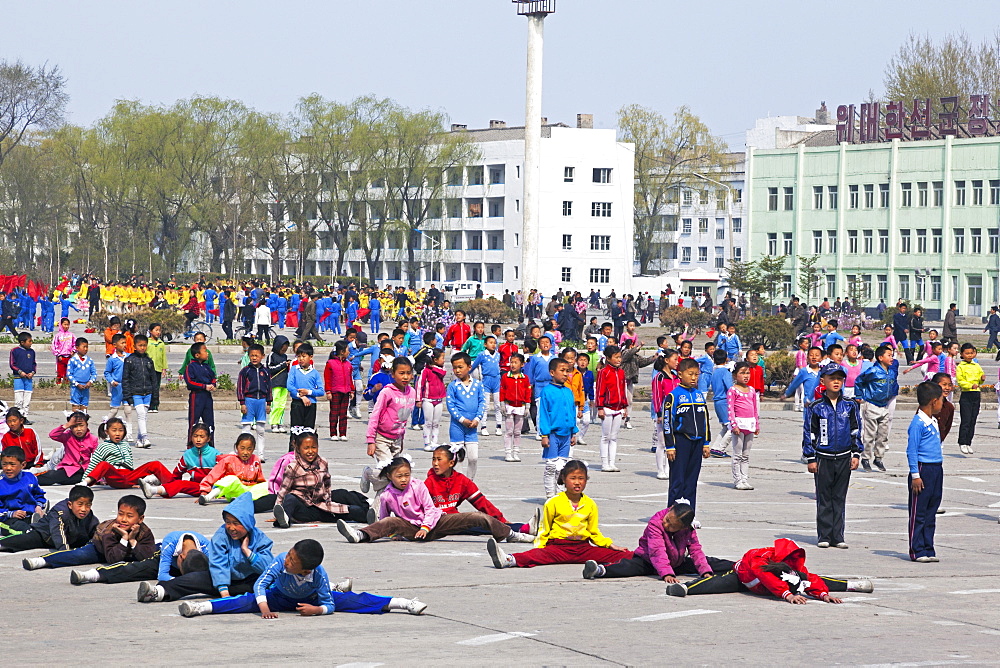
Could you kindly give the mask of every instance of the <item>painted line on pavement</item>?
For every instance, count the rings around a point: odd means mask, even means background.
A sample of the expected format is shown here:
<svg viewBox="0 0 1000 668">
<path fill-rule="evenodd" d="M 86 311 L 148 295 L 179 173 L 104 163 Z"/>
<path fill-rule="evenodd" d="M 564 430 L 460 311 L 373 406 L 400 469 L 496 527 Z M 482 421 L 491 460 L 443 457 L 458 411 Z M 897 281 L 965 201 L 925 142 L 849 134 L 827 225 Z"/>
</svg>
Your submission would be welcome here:
<svg viewBox="0 0 1000 668">
<path fill-rule="evenodd" d="M 961 622 L 950 620 L 937 620 L 932 623 L 943 626 L 963 626 L 967 624 Z"/>
<path fill-rule="evenodd" d="M 512 639 L 530 637 L 538 635 L 534 633 L 522 632 L 511 632 L 507 633 L 503 633 L 480 636 L 456 642 L 455 644 L 467 646 L 480 646 Z"/>
<path fill-rule="evenodd" d="M 1000 593 L 1000 589 L 976 589 L 972 590 L 961 590 L 957 591 L 949 592 L 950 594 L 959 595 L 971 595 L 991 593 Z"/>
<path fill-rule="evenodd" d="M 632 618 L 628 621 L 647 622 L 657 621 L 700 615 L 719 613 L 721 611 L 715 610 L 693 609 L 695 610 L 686 610 L 649 615 Z"/>
<path fill-rule="evenodd" d="M 367 662 L 356 662 L 352 663 L 341 664 L 335 667 L 338 668 L 377 668 L 386 664 L 381 663 Z"/>
<path fill-rule="evenodd" d="M 430 553 L 422 552 L 409 552 L 399 553 L 403 556 L 416 556 L 455 557 L 479 557 L 486 556 L 484 552 L 464 552 L 452 550 L 447 551 L 435 552 Z"/>
<path fill-rule="evenodd" d="M 987 495 L 989 496 L 1000 497 L 1000 492 L 995 492 L 979 489 L 958 488 L 944 487 L 944 491 L 955 491 L 975 493 Z M 895 485 L 904 486 L 908 483 L 902 482 L 885 480 L 873 477 L 871 478 L 863 478 L 867 481 Z"/>
<path fill-rule="evenodd" d="M 987 482 L 981 478 L 973 477 L 961 476 L 963 480 L 976 483 L 982 483 Z"/>
</svg>

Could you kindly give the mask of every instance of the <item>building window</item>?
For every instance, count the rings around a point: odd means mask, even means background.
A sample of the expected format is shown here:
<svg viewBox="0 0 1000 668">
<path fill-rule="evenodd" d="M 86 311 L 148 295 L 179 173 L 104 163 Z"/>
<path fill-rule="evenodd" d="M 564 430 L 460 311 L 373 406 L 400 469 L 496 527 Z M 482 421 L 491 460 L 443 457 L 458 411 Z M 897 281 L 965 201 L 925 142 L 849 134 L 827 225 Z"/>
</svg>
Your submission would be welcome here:
<svg viewBox="0 0 1000 668">
<path fill-rule="evenodd" d="M 927 253 L 927 230 L 916 230 L 917 240 L 917 253 L 923 254 Z"/>
<path fill-rule="evenodd" d="M 491 185 L 504 184 L 505 180 L 505 167 L 502 165 L 495 165 L 489 167 L 488 177 L 489 175 L 489 182 Z"/>
<path fill-rule="evenodd" d="M 777 256 L 777 233 L 768 233 L 767 237 L 768 243 L 768 255 L 773 256 Z"/>
<path fill-rule="evenodd" d="M 936 182 L 932 182 L 933 194 L 933 207 L 943 207 L 943 182 L 939 181 L 934 181 Z"/>
<path fill-rule="evenodd" d="M 612 168 L 593 168 L 593 183 L 606 184 L 611 183 Z"/>
<path fill-rule="evenodd" d="M 775 187 L 768 187 L 768 211 L 778 211 L 778 189 Z"/>
<path fill-rule="evenodd" d="M 716 210 L 723 210 L 727 208 L 728 198 L 726 190 L 722 189 L 717 189 L 715 194 L 716 202 Z"/>
<path fill-rule="evenodd" d="M 931 301 L 940 302 L 942 298 L 942 291 L 941 276 L 931 276 Z"/>
<path fill-rule="evenodd" d="M 880 200 L 880 208 L 889 208 L 889 184 L 879 184 Z"/>
<path fill-rule="evenodd" d="M 879 230 L 879 253 L 885 255 L 886 255 L 890 252 L 889 247 L 889 234 L 888 230 Z"/>
<path fill-rule="evenodd" d="M 989 253 L 993 255 L 1000 253 L 1000 229 L 994 228 L 988 229 L 989 239 Z"/>
<path fill-rule="evenodd" d="M 918 207 L 928 207 L 928 182 L 917 182 L 918 200 Z"/>
<path fill-rule="evenodd" d="M 954 275 L 951 277 L 952 281 L 952 300 L 958 302 L 959 300 L 959 275 Z"/>
<path fill-rule="evenodd" d="M 915 288 L 914 295 L 916 300 L 921 302 L 926 300 L 926 276 L 917 275 L 914 277 L 915 281 Z"/>
<path fill-rule="evenodd" d="M 784 298 L 789 298 L 792 293 L 792 286 L 791 275 L 784 275 L 782 279 L 782 292 Z"/>
<path fill-rule="evenodd" d="M 666 243 L 667 251 L 667 260 L 677 260 L 677 243 Z"/>
<path fill-rule="evenodd" d="M 693 203 L 693 195 L 691 190 L 685 189 L 682 193 L 682 202 L 684 206 L 691 206 Z M 776 211 L 776 205 L 774 209 Z"/>
<path fill-rule="evenodd" d="M 863 253 L 870 256 L 873 252 L 873 230 L 867 229 L 863 231 Z"/>
<path fill-rule="evenodd" d="M 836 274 L 827 274 L 826 279 L 827 295 L 837 295 L 836 282 Z"/>
<path fill-rule="evenodd" d="M 592 217 L 611 217 L 611 202 L 592 202 Z"/>
<path fill-rule="evenodd" d="M 830 254 L 837 254 L 837 230 L 827 230 L 827 252 Z"/>
<path fill-rule="evenodd" d="M 981 228 L 973 228 L 970 230 L 971 236 L 971 253 L 976 254 L 982 254 L 982 243 Z"/>
<path fill-rule="evenodd" d="M 691 247 L 682 247 L 681 260 L 682 263 L 690 263 L 691 259 Z"/>
<path fill-rule="evenodd" d="M 900 299 L 908 300 L 910 297 L 910 283 L 908 275 L 899 275 L 899 283 L 898 294 Z"/>
<path fill-rule="evenodd" d="M 673 215 L 668 215 L 663 217 L 664 227 L 664 231 L 669 232 L 677 232 L 678 227 L 677 224 L 677 217 Z"/>
<path fill-rule="evenodd" d="M 732 191 L 733 195 L 734 203 L 742 203 L 742 189 L 733 189 Z"/>
<path fill-rule="evenodd" d="M 592 251 L 610 251 L 610 235 L 591 235 L 590 246 Z"/>
<path fill-rule="evenodd" d="M 738 234 L 742 233 L 742 222 L 741 218 L 732 218 L 732 234 Z"/>
<path fill-rule="evenodd" d="M 573 201 L 563 201 L 562 206 L 562 216 L 572 216 L 572 211 Z"/>
<path fill-rule="evenodd" d="M 942 253 L 943 249 L 943 237 L 941 229 L 933 229 L 932 232 L 932 253 L 938 254 Z"/>
<path fill-rule="evenodd" d="M 708 233 L 709 223 L 709 218 L 699 218 L 699 233 L 704 234 Z"/>
<path fill-rule="evenodd" d="M 813 242 L 812 246 L 812 250 L 813 254 L 818 254 L 822 253 L 822 245 L 823 241 L 822 232 L 817 230 L 812 232 Z"/>
<path fill-rule="evenodd" d="M 859 189 L 858 185 L 849 185 L 849 209 L 859 209 Z"/>
<path fill-rule="evenodd" d="M 961 254 L 965 252 L 965 237 L 963 228 L 956 228 L 954 231 L 954 253 Z"/>
<path fill-rule="evenodd" d="M 848 253 L 853 254 L 858 254 L 858 230 L 848 230 Z"/>
<path fill-rule="evenodd" d="M 725 258 L 724 247 L 715 247 L 715 256 L 714 260 L 716 269 L 723 269 L 725 266 Z"/>
<path fill-rule="evenodd" d="M 572 234 L 562 234 L 562 250 L 572 250 Z"/>
<path fill-rule="evenodd" d="M 742 262 L 742 248 L 736 246 L 733 250 L 734 255 L 734 259 L 738 262 Z"/>
<path fill-rule="evenodd" d="M 887 275 L 878 275 L 877 282 L 878 297 L 880 300 L 884 300 L 888 299 L 888 290 Z"/>
<path fill-rule="evenodd" d="M 864 208 L 869 209 L 874 208 L 874 184 L 864 184 Z"/>
<path fill-rule="evenodd" d="M 955 188 L 955 206 L 966 206 L 966 182 L 962 180 L 954 182 Z"/>
<path fill-rule="evenodd" d="M 783 254 L 787 256 L 791 255 L 793 251 L 793 238 L 792 233 L 783 233 Z"/>
<path fill-rule="evenodd" d="M 725 219 L 717 219 L 717 224 L 715 234 L 715 238 L 718 240 L 725 240 Z"/>
<path fill-rule="evenodd" d="M 708 247 L 698 247 L 698 262 L 703 263 L 707 262 L 708 258 Z"/>
<path fill-rule="evenodd" d="M 470 233 L 468 237 L 468 250 L 482 250 L 482 237 L 481 233 Z"/>
<path fill-rule="evenodd" d="M 900 253 L 911 253 L 911 235 L 909 229 L 900 230 Z"/>
<path fill-rule="evenodd" d="M 817 210 L 823 209 L 823 186 L 813 186 L 813 208 Z"/>
<path fill-rule="evenodd" d="M 901 186 L 901 207 L 912 207 L 912 183 L 902 183 Z"/>
<path fill-rule="evenodd" d="M 610 282 L 610 269 L 602 268 L 590 268 L 590 283 L 606 284 Z"/>
<path fill-rule="evenodd" d="M 564 167 L 564 182 L 573 182 L 575 174 L 575 167 Z"/>
<path fill-rule="evenodd" d="M 990 180 L 990 205 L 1000 205 L 1000 180 Z"/>
<path fill-rule="evenodd" d="M 691 234 L 692 230 L 692 218 L 682 218 L 682 234 Z"/>
<path fill-rule="evenodd" d="M 830 210 L 836 210 L 838 207 L 838 186 L 830 186 L 827 188 L 828 192 L 828 202 Z"/>
<path fill-rule="evenodd" d="M 563 283 L 570 283 L 572 275 L 572 269 L 569 267 L 561 267 L 561 279 Z"/>
<path fill-rule="evenodd" d="M 503 250 L 503 233 L 496 233 L 494 234 L 489 234 L 487 240 L 487 246 L 488 250 Z"/>
<path fill-rule="evenodd" d="M 983 180 L 972 180 L 972 206 L 983 206 Z"/>
<path fill-rule="evenodd" d="M 794 208 L 794 191 L 793 187 L 784 187 L 784 211 L 792 211 Z"/>
</svg>

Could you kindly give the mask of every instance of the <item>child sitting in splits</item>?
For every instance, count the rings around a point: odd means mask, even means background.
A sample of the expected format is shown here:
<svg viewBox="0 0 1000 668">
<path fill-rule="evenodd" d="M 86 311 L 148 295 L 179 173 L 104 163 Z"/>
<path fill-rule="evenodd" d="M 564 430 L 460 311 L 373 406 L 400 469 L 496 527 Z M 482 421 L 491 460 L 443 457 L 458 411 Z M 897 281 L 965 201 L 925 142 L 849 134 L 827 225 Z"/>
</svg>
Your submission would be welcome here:
<svg viewBox="0 0 1000 668">
<path fill-rule="evenodd" d="M 22 565 L 26 570 L 32 570 L 99 563 L 114 563 L 122 561 L 139 561 L 153 556 L 158 548 L 152 532 L 144 523 L 145 501 L 140 497 L 133 495 L 125 495 L 119 499 L 117 519 L 104 521 L 96 527 L 93 538 L 83 547 L 49 553 L 40 557 L 27 558 L 23 560 Z"/>
<path fill-rule="evenodd" d="M 644 575 L 654 575 L 668 583 L 677 583 L 676 573 L 693 573 L 706 577 L 715 573 L 725 573 L 733 568 L 735 562 L 705 556 L 696 532 L 692 526 L 694 511 L 687 502 L 680 501 L 669 508 L 661 510 L 650 519 L 632 558 L 623 560 L 605 567 L 594 560 L 586 561 L 582 576 L 587 579 L 628 577 Z"/>
<path fill-rule="evenodd" d="M 368 505 L 352 505 L 335 502 L 331 497 L 332 491 L 328 462 L 318 455 L 318 437 L 316 433 L 306 428 L 293 427 L 292 441 L 294 450 L 294 458 L 289 461 L 284 470 L 273 508 L 276 527 L 287 528 L 294 522 L 336 522 L 343 519 L 354 522 L 371 523 L 375 521 L 375 515 Z"/>
<path fill-rule="evenodd" d="M 296 612 L 302 616 L 328 615 L 337 611 L 364 614 L 381 614 L 394 610 L 402 610 L 415 615 L 423 614 L 427 605 L 415 599 L 392 598 L 364 593 L 343 592 L 332 590 L 327 574 L 322 565 L 324 550 L 320 543 L 310 538 L 296 542 L 290 550 L 279 555 L 256 582 L 252 593 L 206 601 L 183 601 L 178 609 L 185 618 L 202 615 L 259 612 L 263 619 L 278 619 L 278 612 Z"/>
<path fill-rule="evenodd" d="M 120 418 L 114 417 L 99 425 L 98 436 L 101 442 L 91 456 L 89 464 L 85 471 L 81 484 L 87 486 L 103 481 L 109 486 L 120 489 L 127 489 L 137 484 L 138 477 L 134 477 L 132 448 L 126 440 L 126 426 Z"/>
<path fill-rule="evenodd" d="M 588 470 L 586 464 L 579 460 L 569 460 L 560 473 L 558 483 L 565 486 L 565 491 L 549 499 L 544 505 L 541 530 L 534 542 L 536 548 L 516 554 L 506 554 L 494 539 L 488 541 L 487 547 L 495 568 L 523 567 L 528 568 L 540 565 L 582 563 L 593 560 L 601 564 L 612 564 L 632 557 L 633 553 L 628 549 L 614 545 L 611 539 L 602 535 L 598 526 L 598 510 L 594 501 L 583 494 L 588 480 Z"/>
<path fill-rule="evenodd" d="M 200 482 L 200 495 L 197 502 L 204 506 L 209 501 L 217 498 L 234 499 L 249 491 L 254 498 L 267 495 L 266 481 L 262 471 L 261 460 L 254 453 L 256 446 L 255 436 L 244 432 L 239 435 L 234 446 L 235 453 L 218 457 L 215 466 Z"/>
<path fill-rule="evenodd" d="M 509 523 L 500 510 L 486 498 L 476 484 L 465 475 L 455 470 L 455 466 L 463 461 L 465 453 L 464 449 L 453 453 L 448 445 L 441 445 L 434 450 L 431 468 L 428 472 L 425 484 L 436 507 L 446 514 L 459 514 L 458 507 L 462 502 L 467 501 L 480 512 L 484 513 L 509 526 L 516 532 L 535 535 L 540 525 L 541 508 L 537 507 L 530 522 L 526 523 Z M 490 532 L 470 528 L 466 533 L 474 535 Z"/>
<path fill-rule="evenodd" d="M 793 604 L 803 604 L 807 602 L 807 595 L 826 602 L 839 604 L 843 600 L 831 596 L 829 592 L 873 592 L 873 583 L 868 580 L 849 580 L 828 578 L 809 573 L 805 567 L 805 550 L 789 539 L 777 539 L 772 547 L 760 548 L 748 551 L 732 570 L 720 575 L 712 575 L 694 580 L 685 584 L 677 583 L 669 584 L 665 590 L 668 595 L 681 597 L 698 594 L 733 593 L 744 589 L 762 595 L 771 594 Z"/>
<path fill-rule="evenodd" d="M 74 585 L 82 585 L 90 583 L 109 583 L 113 584 L 142 581 L 152 578 L 166 580 L 194 571 L 207 571 L 209 566 L 206 554 L 208 541 L 204 536 L 196 532 L 184 531 L 173 531 L 164 537 L 156 553 L 151 557 L 138 561 L 126 561 L 87 570 L 72 570 L 70 574 L 70 583 Z"/>
<path fill-rule="evenodd" d="M 91 539 L 99 523 L 91 510 L 94 494 L 90 488 L 77 484 L 71 489 L 67 498 L 57 503 L 39 519 L 32 522 L 30 529 L 20 534 L 0 538 L 0 552 L 13 552 L 46 548 L 57 551 L 65 551 L 85 546 Z"/>
<path fill-rule="evenodd" d="M 339 532 L 351 543 L 369 542 L 390 536 L 396 539 L 433 540 L 450 535 L 461 535 L 474 528 L 484 530 L 492 535 L 492 540 L 507 540 L 511 542 L 530 542 L 532 537 L 512 530 L 509 526 L 481 512 L 446 514 L 436 507 L 426 486 L 420 481 L 411 479 L 411 463 L 407 454 L 392 460 L 380 473 L 389 483 L 379 498 L 378 516 L 380 520 L 358 530 L 341 520 L 337 521 Z"/>
<path fill-rule="evenodd" d="M 191 427 L 187 448 L 172 473 L 159 461 L 150 462 L 140 468 L 148 471 L 147 476 L 138 481 L 146 499 L 159 495 L 167 499 L 182 493 L 197 497 L 201 495 L 200 483 L 213 469 L 220 454 L 212 445 L 210 431 L 202 422 Z M 191 479 L 183 479 L 186 475 Z"/>
<path fill-rule="evenodd" d="M 24 470 L 25 456 L 23 449 L 17 446 L 6 446 L 0 453 L 0 463 L 2 470 L 0 477 L 0 535 L 9 535 L 20 534 L 30 529 L 32 518 L 41 516 L 47 503 L 44 492 L 33 474 Z"/>
</svg>

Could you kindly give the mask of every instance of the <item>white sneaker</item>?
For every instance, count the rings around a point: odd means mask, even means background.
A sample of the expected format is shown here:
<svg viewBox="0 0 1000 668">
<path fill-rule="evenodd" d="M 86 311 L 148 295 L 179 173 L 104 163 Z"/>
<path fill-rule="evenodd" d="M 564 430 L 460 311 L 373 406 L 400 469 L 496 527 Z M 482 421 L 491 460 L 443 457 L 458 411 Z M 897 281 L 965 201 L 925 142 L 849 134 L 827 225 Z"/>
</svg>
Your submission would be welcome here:
<svg viewBox="0 0 1000 668">
<path fill-rule="evenodd" d="M 154 498 L 160 492 L 160 486 L 152 484 L 145 479 L 140 479 L 138 482 L 143 494 L 145 498 L 150 499 Z"/>
<path fill-rule="evenodd" d="M 847 591 L 852 592 L 871 593 L 875 590 L 871 580 L 864 579 L 866 580 L 848 580 L 847 585 Z"/>
<path fill-rule="evenodd" d="M 362 471 L 360 483 L 360 488 L 363 493 L 367 494 L 371 487 L 371 481 L 369 476 L 373 473 L 373 469 L 369 466 L 365 466 Z"/>
<path fill-rule="evenodd" d="M 586 441 L 582 438 L 577 438 L 577 442 L 576 440 L 577 445 L 587 445 Z"/>
<path fill-rule="evenodd" d="M 191 617 L 203 615 L 212 614 L 213 610 L 212 605 L 210 601 L 183 601 L 179 606 L 179 611 L 182 616 L 187 617 Z"/>
<path fill-rule="evenodd" d="M 351 592 L 353 589 L 353 578 L 348 578 L 340 582 L 335 583 L 331 589 L 338 592 L 343 593 Z"/>
<path fill-rule="evenodd" d="M 489 434 L 489 431 L 487 427 L 485 427 L 485 426 L 481 428 L 481 435 L 486 436 L 490 435 Z"/>
<path fill-rule="evenodd" d="M 521 462 L 522 461 L 519 455 L 519 453 L 515 452 L 513 455 L 513 461 L 517 462 Z"/>
<path fill-rule="evenodd" d="M 541 441 L 542 439 L 541 435 L 537 433 L 535 435 L 535 440 L 537 441 Z"/>
<path fill-rule="evenodd" d="M 349 439 L 347 437 L 346 435 L 342 435 L 339 440 L 345 442 Z"/>
<path fill-rule="evenodd" d="M 345 538 L 350 543 L 358 543 L 362 542 L 363 538 L 362 532 L 349 525 L 342 520 L 337 520 L 337 526 L 338 530 Z"/>
<path fill-rule="evenodd" d="M 960 451 L 964 454 L 969 454 L 968 448 L 966 445 L 962 444 L 958 447 L 960 447 Z"/>
<path fill-rule="evenodd" d="M 656 479 L 661 480 L 669 480 L 669 476 L 667 472 L 665 472 L 661 471 L 656 474 Z"/>
<path fill-rule="evenodd" d="M 70 573 L 70 583 L 73 585 L 80 585 L 99 582 L 99 572 L 95 569 L 90 569 L 88 570 L 72 570 Z"/>
<path fill-rule="evenodd" d="M 670 596 L 682 597 L 686 597 L 688 592 L 687 586 L 683 584 L 679 583 L 675 583 L 667 585 L 666 590 L 666 594 Z"/>
<path fill-rule="evenodd" d="M 967 450 L 967 454 L 974 454 L 974 452 L 973 448 L 971 444 L 969 444 L 966 446 Z"/>
<path fill-rule="evenodd" d="M 849 545 L 845 542 L 838 542 L 833 546 L 839 549 L 849 549 Z"/>
<path fill-rule="evenodd" d="M 625 426 L 626 429 L 634 429 L 634 427 L 630 421 L 627 421 L 624 426 Z"/>
<path fill-rule="evenodd" d="M 606 571 L 605 567 L 593 560 L 589 560 L 585 562 L 583 572 L 582 574 L 584 579 L 593 579 L 603 577 Z"/>
<path fill-rule="evenodd" d="M 161 482 L 156 475 L 151 474 L 142 478 L 150 484 L 155 486 L 161 484 Z"/>
<path fill-rule="evenodd" d="M 46 561 L 40 557 L 30 557 L 22 560 L 22 567 L 26 570 L 30 571 L 45 568 L 47 565 Z"/>
<path fill-rule="evenodd" d="M 830 542 L 826 541 L 820 541 L 816 544 L 818 548 L 829 548 L 830 546 Z"/>
<path fill-rule="evenodd" d="M 290 528 L 290 518 L 281 504 L 275 504 L 273 510 L 275 518 L 275 524 L 280 528 Z"/>
<path fill-rule="evenodd" d="M 340 441 L 340 437 L 336 435 L 334 435 L 329 438 L 329 440 L 332 442 L 338 442 Z"/>
<path fill-rule="evenodd" d="M 495 435 L 497 436 L 501 436 L 503 435 L 503 431 L 502 427 L 498 425 L 495 430 Z"/>
<path fill-rule="evenodd" d="M 504 552 L 495 539 L 491 537 L 487 543 L 487 550 L 492 559 L 495 568 L 499 569 L 512 567 L 516 565 L 514 557 Z"/>
<path fill-rule="evenodd" d="M 414 615 L 422 615 L 427 608 L 427 604 L 420 601 L 416 599 L 411 599 L 405 608 L 408 613 Z"/>
<path fill-rule="evenodd" d="M 542 512 L 542 507 L 539 506 L 535 509 L 529 522 L 529 529 L 528 533 L 530 533 L 537 536 L 541 524 Z"/>
<path fill-rule="evenodd" d="M 437 447 L 433 444 L 426 444 L 422 449 L 426 452 L 433 452 L 436 448 Z"/>
<path fill-rule="evenodd" d="M 144 581 L 140 583 L 137 593 L 137 601 L 141 603 L 158 602 L 163 601 L 166 595 L 163 587 L 159 585 Z"/>
<path fill-rule="evenodd" d="M 507 454 L 504 459 L 505 462 L 511 462 L 511 463 L 516 461 L 513 456 L 514 455 L 508 454 Z"/>
</svg>

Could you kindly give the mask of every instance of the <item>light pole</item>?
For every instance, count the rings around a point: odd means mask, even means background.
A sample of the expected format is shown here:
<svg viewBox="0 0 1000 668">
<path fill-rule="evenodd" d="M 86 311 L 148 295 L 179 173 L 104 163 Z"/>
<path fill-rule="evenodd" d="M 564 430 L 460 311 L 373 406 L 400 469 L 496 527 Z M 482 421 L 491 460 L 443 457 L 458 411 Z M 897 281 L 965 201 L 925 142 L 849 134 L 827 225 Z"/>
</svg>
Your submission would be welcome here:
<svg viewBox="0 0 1000 668">
<path fill-rule="evenodd" d="M 524 291 L 539 287 L 538 237 L 539 231 L 539 214 L 538 199 L 540 187 L 540 158 L 542 81 L 544 20 L 546 16 L 555 12 L 555 0 L 513 0 L 519 14 L 528 17 L 525 130 L 524 149 L 524 207 L 522 220 L 521 285 Z"/>
</svg>

